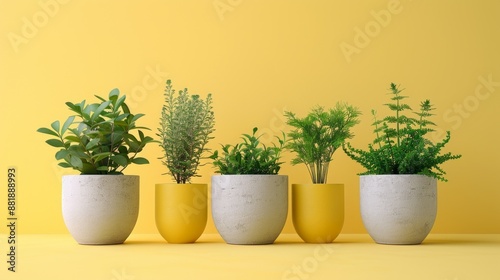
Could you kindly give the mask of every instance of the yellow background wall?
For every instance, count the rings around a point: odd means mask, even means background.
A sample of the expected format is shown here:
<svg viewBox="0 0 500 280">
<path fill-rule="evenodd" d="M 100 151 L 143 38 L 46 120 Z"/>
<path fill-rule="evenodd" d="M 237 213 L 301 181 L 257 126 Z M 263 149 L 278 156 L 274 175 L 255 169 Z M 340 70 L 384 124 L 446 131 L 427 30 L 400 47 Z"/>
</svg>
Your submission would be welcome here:
<svg viewBox="0 0 500 280">
<path fill-rule="evenodd" d="M 147 113 L 140 124 L 151 127 L 150 136 L 155 134 L 162 102 L 165 79 L 172 79 L 176 89 L 188 87 L 192 93 L 213 93 L 216 117 L 216 137 L 210 146 L 216 149 L 220 143 L 234 143 L 240 135 L 258 125 L 266 140 L 286 129 L 282 113 L 285 109 L 304 115 L 314 105 L 332 106 L 340 100 L 356 105 L 363 111 L 362 122 L 354 130 L 357 136 L 352 140 L 353 146 L 364 147 L 373 139 L 370 114 L 372 108 L 383 111 L 389 82 L 401 83 L 411 97 L 410 104 L 416 107 L 421 100 L 430 98 L 437 108 L 435 120 L 441 128 L 452 132 L 452 138 L 447 151 L 463 154 L 463 159 L 445 164 L 449 183 L 439 183 L 439 211 L 433 233 L 500 233 L 500 182 L 498 172 L 500 153 L 497 147 L 499 137 L 500 71 L 500 1 L 415 1 L 407 0 L 353 1 L 255 1 L 233 0 L 163 1 L 71 1 L 67 0 L 13 1 L 0 0 L 0 124 L 2 129 L 0 171 L 0 217 L 6 217 L 6 175 L 8 166 L 18 167 L 19 229 L 21 233 L 66 233 L 60 210 L 62 174 L 73 174 L 70 170 L 58 168 L 54 156 L 56 150 L 44 143 L 46 136 L 35 132 L 37 128 L 68 117 L 65 101 L 94 100 L 93 94 L 105 95 L 116 86 L 124 92 L 133 111 Z M 142 154 L 150 159 L 151 165 L 128 167 L 126 174 L 141 174 L 141 209 L 134 233 L 156 233 L 154 222 L 154 184 L 171 181 L 157 157 L 161 156 L 161 149 L 153 144 Z M 343 233 L 365 233 L 359 214 L 358 172 L 364 170 L 338 150 L 331 168 L 329 182 L 341 182 L 346 184 L 346 216 Z M 287 153 L 281 174 L 288 174 L 290 183 L 304 183 L 310 180 L 304 166 L 290 166 L 291 155 Z M 213 169 L 209 166 L 203 168 L 197 182 L 209 182 Z M 216 232 L 211 219 L 205 232 Z M 290 218 L 283 232 L 293 232 Z"/>
</svg>

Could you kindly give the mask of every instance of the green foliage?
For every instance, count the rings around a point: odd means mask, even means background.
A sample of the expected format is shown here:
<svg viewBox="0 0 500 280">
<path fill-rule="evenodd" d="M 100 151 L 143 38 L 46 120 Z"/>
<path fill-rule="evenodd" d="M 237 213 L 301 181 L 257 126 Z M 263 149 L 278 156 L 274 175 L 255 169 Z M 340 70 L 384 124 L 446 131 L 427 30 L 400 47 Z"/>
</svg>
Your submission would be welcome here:
<svg viewBox="0 0 500 280">
<path fill-rule="evenodd" d="M 390 94 L 393 95 L 391 99 L 393 103 L 385 104 L 394 114 L 394 116 L 388 116 L 378 121 L 376 117 L 376 112 L 372 109 L 374 132 L 376 136 L 372 144 L 368 144 L 368 151 L 354 148 L 348 143 L 342 147 L 348 156 L 359 163 L 368 170 L 360 175 L 371 174 L 421 174 L 433 177 L 443 181 L 448 181 L 443 177 L 446 173 L 441 169 L 440 165 L 446 161 L 460 158 L 462 155 L 452 155 L 450 152 L 441 154 L 441 152 L 450 139 L 450 132 L 448 131 L 445 138 L 442 141 L 435 144 L 425 136 L 430 132 L 434 131 L 431 127 L 436 125 L 428 119 L 435 114 L 430 113 L 434 109 L 429 100 L 421 102 L 419 111 L 414 113 L 418 118 L 409 117 L 403 113 L 406 111 L 412 111 L 409 105 L 401 102 L 408 96 L 402 96 L 400 88 L 391 82 Z"/>
<path fill-rule="evenodd" d="M 85 100 L 77 104 L 65 102 L 69 109 L 77 115 L 70 115 L 61 127 L 60 121 L 53 122 L 50 128 L 40 128 L 36 131 L 56 137 L 45 142 L 58 149 L 55 158 L 62 161 L 58 165 L 65 168 L 72 168 L 79 171 L 83 174 L 123 174 L 123 170 L 130 164 L 148 164 L 148 160 L 142 157 L 137 157 L 138 153 L 142 151 L 146 144 L 154 141 L 151 137 L 145 136 L 141 129 L 149 129 L 142 127 L 136 127 L 135 122 L 144 114 L 131 114 L 129 109 L 125 102 L 126 96 L 119 96 L 119 89 L 113 89 L 109 94 L 109 100 L 96 96 L 102 103 L 86 104 Z M 132 130 L 138 130 L 136 135 L 131 134 Z"/>
<path fill-rule="evenodd" d="M 190 95 L 187 89 L 179 90 L 177 97 L 170 81 L 168 79 L 165 91 L 165 103 L 162 108 L 162 114 L 160 120 L 160 126 L 158 135 L 161 140 L 160 145 L 164 151 L 163 164 L 168 167 L 169 173 L 177 183 L 183 183 L 190 182 L 191 177 L 198 177 L 197 172 L 203 153 L 209 151 L 205 146 L 212 137 L 210 136 L 214 129 L 214 113 L 212 107 L 212 98 L 210 93 L 205 100 L 200 99 L 199 95 Z"/>
<path fill-rule="evenodd" d="M 260 136 L 256 136 L 258 128 L 254 127 L 252 135 L 247 134 L 243 134 L 242 137 L 243 142 L 235 145 L 222 145 L 222 154 L 220 157 L 216 149 L 210 158 L 214 160 L 213 164 L 218 169 L 217 173 L 226 174 L 278 174 L 282 162 L 280 162 L 281 152 L 285 143 L 285 133 L 282 138 L 276 137 L 279 143 L 278 147 L 274 142 L 272 147 L 267 147 L 259 141 Z"/>
<path fill-rule="evenodd" d="M 337 103 L 335 107 L 327 111 L 322 107 L 313 108 L 311 112 L 304 118 L 298 118 L 293 112 L 284 112 L 287 119 L 287 124 L 295 128 L 288 134 L 289 140 L 285 147 L 296 153 L 296 157 L 292 161 L 292 165 L 301 164 L 305 164 L 311 177 L 313 183 L 325 184 L 327 180 L 329 164 L 335 151 L 347 140 L 355 136 L 350 132 L 350 128 L 359 123 L 357 117 L 361 114 L 357 108 L 343 103 Z"/>
</svg>

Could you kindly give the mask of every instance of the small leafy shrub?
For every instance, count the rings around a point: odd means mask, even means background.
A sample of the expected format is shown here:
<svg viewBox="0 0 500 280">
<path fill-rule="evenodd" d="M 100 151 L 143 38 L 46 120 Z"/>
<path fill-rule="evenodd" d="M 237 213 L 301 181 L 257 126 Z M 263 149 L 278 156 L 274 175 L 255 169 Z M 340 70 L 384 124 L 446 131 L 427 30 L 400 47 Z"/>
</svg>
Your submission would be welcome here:
<svg viewBox="0 0 500 280">
<path fill-rule="evenodd" d="M 429 100 L 421 102 L 419 112 L 413 112 L 410 106 L 401 101 L 408 97 L 401 95 L 402 90 L 392 82 L 390 88 L 393 103 L 385 104 L 395 115 L 387 116 L 380 120 L 376 119 L 376 112 L 372 109 L 374 132 L 376 136 L 372 144 L 368 144 L 368 151 L 354 148 L 348 143 L 342 147 L 348 156 L 359 163 L 366 168 L 366 172 L 359 175 L 374 174 L 421 174 L 433 177 L 443 181 L 448 181 L 443 177 L 446 173 L 441 169 L 440 165 L 446 161 L 460 158 L 462 155 L 454 155 L 448 152 L 441 155 L 441 151 L 450 140 L 450 133 L 448 130 L 445 138 L 442 141 L 435 144 L 425 136 L 430 132 L 434 131 L 431 127 L 436 125 L 428 119 L 433 115 L 430 111 L 434 110 Z M 417 117 L 416 119 L 403 113 L 406 111 L 412 111 Z"/>
<path fill-rule="evenodd" d="M 287 124 L 293 127 L 292 131 L 288 133 L 289 140 L 287 143 L 286 148 L 294 152 L 297 156 L 291 161 L 292 165 L 301 164 L 305 164 L 311 177 L 313 183 L 317 184 L 325 184 L 327 180 L 329 164 L 335 151 L 343 144 L 346 139 L 350 139 L 354 136 L 349 129 L 360 122 L 357 118 L 360 114 L 358 109 L 344 103 L 337 103 L 333 109 L 326 110 L 322 107 L 315 107 L 305 118 L 298 118 L 293 112 L 284 112 L 287 119 Z"/>
<path fill-rule="evenodd" d="M 76 169 L 83 174 L 123 174 L 123 170 L 131 164 L 146 164 L 150 162 L 145 158 L 137 156 L 147 144 L 154 141 L 151 137 L 145 136 L 141 129 L 149 129 L 144 127 L 136 127 L 135 123 L 143 114 L 131 114 L 129 109 L 125 102 L 126 96 L 119 96 L 119 89 L 113 89 L 109 94 L 109 100 L 96 96 L 102 103 L 86 104 L 85 100 L 77 104 L 66 102 L 67 107 L 76 114 L 69 116 L 62 126 L 59 121 L 53 122 L 50 128 L 41 127 L 36 131 L 56 137 L 45 142 L 49 145 L 59 149 L 55 156 L 56 160 L 61 160 L 59 167 Z M 133 130 L 138 130 L 136 135 L 132 134 Z"/>
<path fill-rule="evenodd" d="M 214 138 L 210 136 L 214 129 L 214 113 L 212 107 L 212 99 L 211 94 L 208 94 L 205 100 L 200 99 L 199 95 L 190 95 L 187 88 L 183 90 L 179 90 L 177 95 L 172 87 L 172 83 L 168 79 L 165 91 L 165 104 L 163 105 L 158 136 L 160 137 L 160 144 L 164 152 L 163 163 L 169 170 L 168 174 L 172 176 L 177 183 L 183 183 L 190 182 L 191 177 L 198 177 L 197 172 L 203 154 L 208 151 L 206 145 L 210 139 Z"/>
<path fill-rule="evenodd" d="M 222 145 L 222 155 L 219 156 L 217 149 L 210 158 L 214 160 L 213 165 L 218 169 L 217 173 L 226 174 L 269 174 L 274 175 L 279 173 L 281 162 L 280 163 L 281 152 L 285 143 L 285 135 L 283 134 L 282 138 L 276 137 L 279 143 L 277 146 L 274 142 L 272 147 L 268 147 L 260 143 L 259 138 L 261 137 L 256 135 L 258 128 L 254 127 L 252 135 L 247 134 L 243 134 L 242 137 L 243 142 L 235 145 Z"/>
</svg>

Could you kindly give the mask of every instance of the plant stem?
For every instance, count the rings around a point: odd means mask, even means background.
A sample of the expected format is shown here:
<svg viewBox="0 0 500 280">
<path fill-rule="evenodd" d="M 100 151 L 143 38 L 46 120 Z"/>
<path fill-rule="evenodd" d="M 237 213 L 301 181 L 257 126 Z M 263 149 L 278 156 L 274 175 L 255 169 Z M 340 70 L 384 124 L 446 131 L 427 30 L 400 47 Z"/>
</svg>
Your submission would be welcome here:
<svg viewBox="0 0 500 280">
<path fill-rule="evenodd" d="M 400 105 L 399 98 L 397 98 L 396 103 L 397 101 L 396 118 L 396 123 L 397 139 L 397 143 L 398 149 L 400 146 L 400 136 L 401 138 L 400 131 L 400 122 L 399 124 L 400 119 L 399 115 L 400 109 Z M 398 92 L 399 94 L 399 90 L 396 89 L 395 91 L 396 97 L 399 97 Z"/>
</svg>

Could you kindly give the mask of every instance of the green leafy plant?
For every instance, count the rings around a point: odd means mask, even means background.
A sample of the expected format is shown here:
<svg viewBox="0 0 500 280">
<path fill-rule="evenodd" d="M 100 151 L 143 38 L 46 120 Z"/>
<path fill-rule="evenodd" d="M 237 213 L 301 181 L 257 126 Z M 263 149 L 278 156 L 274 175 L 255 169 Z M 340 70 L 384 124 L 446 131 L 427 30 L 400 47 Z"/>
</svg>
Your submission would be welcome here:
<svg viewBox="0 0 500 280">
<path fill-rule="evenodd" d="M 349 131 L 353 126 L 359 123 L 357 117 L 361 114 L 357 108 L 343 103 L 337 103 L 335 107 L 327 110 L 322 107 L 315 107 L 305 118 L 300 118 L 291 112 L 284 112 L 287 119 L 287 124 L 293 127 L 292 131 L 288 133 L 289 140 L 286 145 L 286 148 L 294 152 L 297 156 L 291 161 L 292 165 L 301 164 L 305 164 L 314 184 L 325 184 L 327 180 L 329 165 L 336 150 L 341 147 L 345 140 L 355 136 Z"/>
<path fill-rule="evenodd" d="M 280 163 L 281 153 L 285 143 L 285 136 L 284 132 L 282 138 L 276 137 L 279 143 L 279 145 L 266 146 L 259 141 L 260 136 L 255 136 L 258 129 L 256 126 L 253 130 L 252 135 L 246 134 L 242 134 L 241 138 L 244 142 L 234 145 L 222 145 L 222 154 L 220 157 L 216 149 L 210 158 L 214 160 L 213 165 L 218 169 L 217 173 L 226 174 L 269 174 L 274 175 L 279 173 L 281 162 Z"/>
<path fill-rule="evenodd" d="M 170 174 L 177 183 L 183 183 L 190 182 L 191 177 L 198 177 L 197 172 L 203 154 L 209 150 L 206 145 L 210 139 L 214 138 L 210 136 L 214 129 L 214 113 L 212 107 L 212 99 L 211 94 L 208 94 L 205 100 L 200 99 L 199 95 L 190 95 L 187 88 L 183 90 L 179 90 L 177 95 L 172 87 L 172 83 L 169 79 L 166 84 L 165 94 L 165 104 L 163 105 L 158 136 L 160 137 L 160 145 L 164 151 L 163 163 L 168 169 Z"/>
<path fill-rule="evenodd" d="M 419 111 L 414 112 L 409 105 L 402 102 L 407 96 L 401 95 L 402 90 L 392 82 L 390 88 L 391 99 L 393 102 L 385 105 L 395 114 L 391 116 L 387 116 L 380 120 L 377 119 L 376 112 L 372 109 L 374 132 L 376 136 L 372 144 L 368 144 L 368 151 L 354 148 L 348 143 L 342 147 L 348 156 L 362 165 L 367 171 L 359 175 L 374 174 L 421 174 L 433 177 L 443 181 L 448 181 L 443 177 L 446 173 L 441 169 L 440 165 L 446 161 L 460 158 L 462 155 L 454 155 L 448 152 L 441 155 L 441 151 L 450 140 L 450 133 L 448 130 L 445 138 L 436 144 L 426 137 L 428 133 L 434 131 L 431 127 L 436 125 L 428 119 L 435 114 L 430 113 L 434 110 L 429 100 L 421 102 Z M 414 118 L 404 114 L 405 111 L 411 111 L 418 117 Z"/>
<path fill-rule="evenodd" d="M 144 127 L 136 127 L 135 123 L 143 114 L 131 114 L 129 109 L 125 102 L 126 96 L 119 96 L 119 89 L 113 89 L 109 94 L 109 100 L 96 96 L 102 103 L 86 104 L 85 100 L 77 104 L 65 102 L 69 109 L 76 114 L 69 116 L 63 124 L 58 121 L 53 122 L 50 128 L 41 127 L 36 131 L 56 137 L 45 141 L 49 145 L 59 149 L 55 156 L 56 160 L 61 160 L 59 166 L 66 168 L 72 168 L 79 171 L 83 174 L 123 174 L 123 170 L 131 164 L 146 164 L 150 162 L 144 157 L 137 157 L 138 153 L 142 151 L 146 144 L 155 141 L 150 137 L 145 135 L 140 129 L 149 129 Z M 132 131 L 137 129 L 137 134 L 133 136 Z"/>
</svg>

